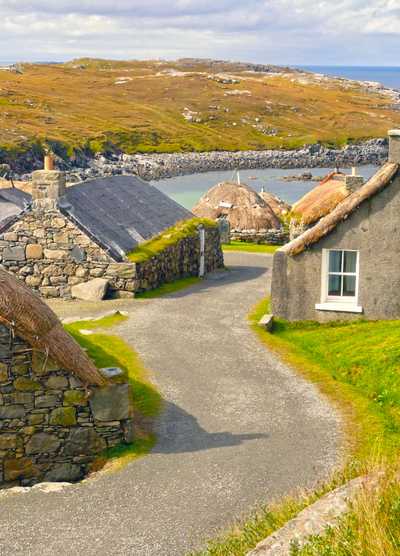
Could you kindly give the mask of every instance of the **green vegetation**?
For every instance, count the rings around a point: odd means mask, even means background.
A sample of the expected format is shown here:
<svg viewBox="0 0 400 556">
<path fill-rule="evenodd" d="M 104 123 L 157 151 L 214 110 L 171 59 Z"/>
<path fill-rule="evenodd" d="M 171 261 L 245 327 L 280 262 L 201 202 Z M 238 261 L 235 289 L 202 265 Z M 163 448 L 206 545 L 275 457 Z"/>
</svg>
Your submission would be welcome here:
<svg viewBox="0 0 400 556">
<path fill-rule="evenodd" d="M 160 411 L 162 402 L 160 394 L 148 379 L 148 374 L 135 351 L 118 336 L 106 334 L 102 331 L 121 323 L 128 317 L 118 313 L 96 320 L 84 320 L 65 325 L 65 329 L 70 333 L 87 352 L 98 368 L 107 367 L 120 367 L 124 372 L 124 379 L 128 380 L 132 387 L 133 402 L 137 421 L 140 422 L 141 418 L 154 418 Z M 136 430 L 136 439 L 131 445 L 122 445 L 107 451 L 105 456 L 107 460 L 115 460 L 118 466 L 134 458 L 145 454 L 153 447 L 155 439 L 149 430 Z M 79 330 L 97 330 L 93 334 L 89 335 L 82 334 Z"/>
<path fill-rule="evenodd" d="M 176 244 L 183 239 L 194 236 L 198 233 L 198 227 L 201 225 L 208 227 L 215 227 L 216 223 L 211 220 L 203 218 L 195 218 L 179 222 L 174 226 L 162 232 L 162 233 L 148 241 L 141 244 L 127 256 L 131 262 L 138 263 L 144 262 L 159 254 L 166 249 Z"/>
<path fill-rule="evenodd" d="M 323 494 L 349 479 L 360 474 L 381 472 L 379 484 L 375 489 L 361 492 L 349 512 L 340 522 L 338 526 L 327 531 L 326 535 L 315 537 L 309 545 L 301 550 L 293 547 L 292 556 L 375 556 L 379 555 L 396 556 L 400 553 L 400 491 L 398 458 L 400 443 L 400 321 L 356 322 L 320 324 L 313 322 L 290 323 L 280 320 L 274 322 L 273 332 L 269 333 L 257 324 L 263 315 L 270 312 L 269 300 L 263 300 L 250 315 L 250 325 L 262 342 L 316 385 L 340 411 L 344 419 L 348 456 L 343 470 L 319 490 L 299 497 L 287 499 L 258 511 L 245 522 L 239 524 L 227 535 L 211 542 L 201 556 L 241 556 Z"/>
<path fill-rule="evenodd" d="M 297 79 L 296 74 L 278 75 L 250 74 L 235 64 L 227 63 L 217 67 L 206 62 L 190 66 L 183 62 L 138 61 L 127 62 L 119 61 L 83 59 L 64 64 L 23 64 L 23 74 L 2 71 L 0 75 L 0 116 L 8 123 L 0 129 L 0 149 L 8 152 L 7 158 L 17 157 L 20 153 L 48 146 L 62 156 L 74 156 L 78 151 L 97 152 L 119 150 L 129 153 L 208 151 L 301 147 L 305 143 L 321 142 L 326 145 L 339 145 L 372 137 L 383 137 L 388 129 L 400 126 L 400 113 L 392 108 L 392 100 L 380 94 L 367 93 L 358 85 L 331 79 L 320 83 L 311 77 Z M 215 74 L 221 71 L 236 75 L 239 83 L 223 84 Z M 185 107 L 196 113 L 196 121 L 186 121 L 183 114 Z"/>
<path fill-rule="evenodd" d="M 224 252 L 236 251 L 273 254 L 280 247 L 275 245 L 263 244 L 251 243 L 239 241 L 231 241 L 231 244 L 223 244 L 222 248 Z"/>
<path fill-rule="evenodd" d="M 227 535 L 208 543 L 207 547 L 204 551 L 192 553 L 192 556 L 244 556 L 255 547 L 255 545 L 281 527 L 288 521 L 293 518 L 303 509 L 314 502 L 329 490 L 336 487 L 338 483 L 333 481 L 329 484 L 311 494 L 305 494 L 297 497 L 287 498 L 275 504 L 271 504 L 254 511 L 252 515 L 244 522 L 239 522 Z"/>
<path fill-rule="evenodd" d="M 136 294 L 135 298 L 144 299 L 148 299 L 157 298 L 165 295 L 174 293 L 180 291 L 200 282 L 202 280 L 197 277 L 189 277 L 183 278 L 170 283 L 166 283 L 159 287 L 152 290 L 147 291 Z"/>
</svg>

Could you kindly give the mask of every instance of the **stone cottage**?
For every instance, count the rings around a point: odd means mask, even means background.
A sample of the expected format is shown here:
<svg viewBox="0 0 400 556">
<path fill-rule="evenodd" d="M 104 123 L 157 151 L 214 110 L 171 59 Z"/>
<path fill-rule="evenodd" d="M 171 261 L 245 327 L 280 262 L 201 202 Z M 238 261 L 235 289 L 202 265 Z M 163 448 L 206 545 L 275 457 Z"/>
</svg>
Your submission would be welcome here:
<svg viewBox="0 0 400 556">
<path fill-rule="evenodd" d="M 337 170 L 330 173 L 315 187 L 307 193 L 293 205 L 290 214 L 290 239 L 294 239 L 305 231 L 313 226 L 322 218 L 331 212 L 340 203 L 350 195 L 364 183 L 364 177 L 357 175 L 356 168 L 353 168 L 351 174 L 346 174 Z"/>
<path fill-rule="evenodd" d="M 389 134 L 389 160 L 370 180 L 357 188 L 314 226 L 276 252 L 274 256 L 272 284 L 272 311 L 274 316 L 292 321 L 301 320 L 327 321 L 359 318 L 372 319 L 400 319 L 400 245 L 399 241 L 400 223 L 400 130 L 391 130 Z"/>
<path fill-rule="evenodd" d="M 193 215 L 153 186 L 134 176 L 115 176 L 91 180 L 65 188 L 65 173 L 54 170 L 40 170 L 32 174 L 32 196 L 15 188 L 0 189 L 0 261 L 3 266 L 45 297 L 70 297 L 72 288 L 78 284 L 101 278 L 111 291 L 128 293 L 153 287 L 166 278 L 174 279 L 199 269 L 200 248 L 184 251 L 185 266 L 176 264 L 173 271 L 167 266 L 171 261 L 164 261 L 164 271 L 151 282 L 146 275 L 148 269 L 129 262 L 127 255 L 139 245 L 180 221 L 191 219 Z M 221 257 L 218 234 L 210 233 L 206 240 L 213 245 L 205 251 L 207 269 L 212 270 Z M 150 270 L 154 274 L 154 264 Z"/>
<path fill-rule="evenodd" d="M 113 383 L 107 378 L 108 370 L 99 371 L 72 337 L 67 333 L 54 313 L 32 290 L 5 271 L 0 270 L 0 488 L 16 485 L 29 485 L 42 481 L 77 481 L 85 475 L 94 459 L 107 448 L 126 442 L 131 442 L 133 428 L 130 386 L 122 380 L 118 383 Z"/>
</svg>

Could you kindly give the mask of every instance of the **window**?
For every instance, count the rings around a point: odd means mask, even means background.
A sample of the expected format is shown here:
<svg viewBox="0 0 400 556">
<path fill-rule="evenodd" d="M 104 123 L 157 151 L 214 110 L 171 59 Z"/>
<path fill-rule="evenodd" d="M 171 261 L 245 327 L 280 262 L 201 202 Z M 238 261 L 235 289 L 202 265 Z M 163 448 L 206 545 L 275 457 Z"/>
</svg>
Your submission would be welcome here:
<svg viewBox="0 0 400 556">
<path fill-rule="evenodd" d="M 328 255 L 328 297 L 356 297 L 357 265 L 358 253 L 355 251 L 329 250 Z"/>
<path fill-rule="evenodd" d="M 324 310 L 356 312 L 362 312 L 362 308 L 357 305 L 358 291 L 359 259 L 359 252 L 354 250 L 323 250 L 322 273 L 321 303 L 315 306 L 318 310 Z"/>
</svg>

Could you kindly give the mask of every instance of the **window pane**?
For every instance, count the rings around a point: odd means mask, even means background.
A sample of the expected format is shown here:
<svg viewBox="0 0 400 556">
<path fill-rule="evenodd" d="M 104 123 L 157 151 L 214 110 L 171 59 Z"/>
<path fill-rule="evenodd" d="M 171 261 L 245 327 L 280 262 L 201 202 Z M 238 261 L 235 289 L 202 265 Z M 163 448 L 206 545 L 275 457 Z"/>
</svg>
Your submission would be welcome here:
<svg viewBox="0 0 400 556">
<path fill-rule="evenodd" d="M 341 295 L 341 291 L 342 277 L 339 275 L 331 275 L 329 276 L 328 295 L 339 296 Z"/>
<path fill-rule="evenodd" d="M 329 253 L 329 272 L 341 272 L 342 270 L 342 251 L 337 251 L 331 250 Z"/>
<path fill-rule="evenodd" d="M 351 251 L 344 251 L 344 267 L 343 271 L 346 272 L 352 273 L 356 273 L 357 252 Z"/>
<path fill-rule="evenodd" d="M 343 296 L 355 296 L 356 278 L 355 276 L 344 276 L 343 279 Z"/>
</svg>

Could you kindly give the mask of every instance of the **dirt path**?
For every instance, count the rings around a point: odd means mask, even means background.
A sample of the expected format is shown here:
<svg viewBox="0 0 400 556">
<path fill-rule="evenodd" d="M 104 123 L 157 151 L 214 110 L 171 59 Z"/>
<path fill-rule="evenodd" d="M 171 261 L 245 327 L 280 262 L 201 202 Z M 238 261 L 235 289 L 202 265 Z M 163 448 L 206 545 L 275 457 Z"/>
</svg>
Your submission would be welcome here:
<svg viewBox="0 0 400 556">
<path fill-rule="evenodd" d="M 230 253 L 226 259 L 232 270 L 217 274 L 188 290 L 160 299 L 104 304 L 101 310 L 118 306 L 129 310 L 130 318 L 115 331 L 132 343 L 150 369 L 166 401 L 165 410 L 157 425 L 158 443 L 150 455 L 132 463 L 119 472 L 51 494 L 37 491 L 5 498 L 0 501 L 0 555 L 28 554 L 32 556 L 111 555 L 159 556 L 184 555 L 190 550 L 204 546 L 205 541 L 255 506 L 299 487 L 309 486 L 326 475 L 335 462 L 340 438 L 337 415 L 316 392 L 315 388 L 296 376 L 265 349 L 248 327 L 246 316 L 253 304 L 267 293 L 272 258 L 268 256 Z M 95 315 L 95 307 L 88 305 L 64 304 L 55 306 L 60 314 Z"/>
</svg>

